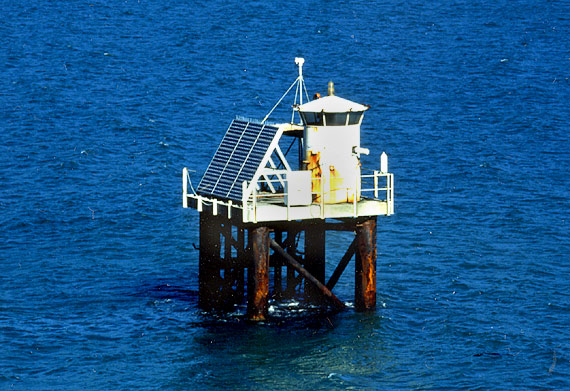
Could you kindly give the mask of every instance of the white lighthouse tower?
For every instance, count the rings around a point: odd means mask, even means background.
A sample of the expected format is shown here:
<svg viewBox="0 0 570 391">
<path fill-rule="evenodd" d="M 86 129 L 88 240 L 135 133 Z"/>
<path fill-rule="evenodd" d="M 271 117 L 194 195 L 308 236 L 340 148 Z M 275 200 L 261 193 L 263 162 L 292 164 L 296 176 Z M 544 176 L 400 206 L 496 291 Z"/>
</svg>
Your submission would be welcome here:
<svg viewBox="0 0 570 391">
<path fill-rule="evenodd" d="M 329 96 L 318 98 L 312 101 L 296 107 L 303 122 L 304 128 L 303 136 L 304 144 L 305 169 L 311 171 L 313 193 L 317 193 L 315 201 L 320 201 L 317 189 L 323 186 L 324 203 L 331 204 L 359 201 L 361 193 L 360 153 L 368 154 L 368 150 L 360 147 L 360 128 L 363 116 L 368 107 L 334 95 L 334 89 L 330 81 L 329 86 Z"/>
</svg>

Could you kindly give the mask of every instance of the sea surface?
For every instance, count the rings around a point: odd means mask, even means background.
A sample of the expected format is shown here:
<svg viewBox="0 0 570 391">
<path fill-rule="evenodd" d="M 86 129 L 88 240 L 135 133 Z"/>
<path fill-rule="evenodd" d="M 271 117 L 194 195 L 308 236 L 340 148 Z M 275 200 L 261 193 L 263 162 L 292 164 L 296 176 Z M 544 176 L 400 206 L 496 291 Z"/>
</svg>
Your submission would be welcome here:
<svg viewBox="0 0 570 391">
<path fill-rule="evenodd" d="M 570 390 L 570 3 L 561 0 L 425 1 L 147 1 L 0 1 L 0 390 Z M 326 92 L 327 81 L 334 80 L 338 95 L 370 106 L 362 126 L 362 146 L 372 150 L 362 165 L 377 169 L 379 153 L 386 150 L 395 180 L 395 215 L 378 219 L 378 309 L 365 314 L 353 311 L 353 267 L 349 267 L 333 292 L 350 306 L 345 312 L 323 315 L 294 302 L 272 306 L 272 320 L 258 325 L 244 323 L 242 306 L 229 314 L 205 313 L 197 305 L 198 259 L 198 214 L 181 204 L 183 166 L 197 183 L 231 120 L 237 116 L 263 118 L 298 75 L 294 57 L 305 57 L 304 75 L 309 94 Z M 332 233 L 327 244 L 327 273 L 329 277 L 351 240 Z M 275 122 L 289 119 L 292 96 L 275 111 Z"/>
</svg>

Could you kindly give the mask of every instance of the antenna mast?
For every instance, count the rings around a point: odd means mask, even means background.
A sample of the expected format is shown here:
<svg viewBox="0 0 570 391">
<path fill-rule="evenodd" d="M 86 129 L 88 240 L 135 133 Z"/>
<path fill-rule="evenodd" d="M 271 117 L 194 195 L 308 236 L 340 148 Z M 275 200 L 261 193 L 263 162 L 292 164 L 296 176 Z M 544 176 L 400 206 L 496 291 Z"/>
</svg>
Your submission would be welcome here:
<svg viewBox="0 0 570 391">
<path fill-rule="evenodd" d="M 275 109 L 281 102 L 294 86 L 296 86 L 296 92 L 295 96 L 294 105 L 297 105 L 297 96 L 299 96 L 301 106 L 303 103 L 303 91 L 307 97 L 307 100 L 309 100 L 304 81 L 302 72 L 302 68 L 305 61 L 304 58 L 296 57 L 294 62 L 298 65 L 299 71 L 299 75 L 298 77 L 289 88 L 265 117 L 261 122 L 263 124 L 270 116 Z M 295 112 L 293 110 L 291 121 L 293 123 L 294 116 Z"/>
<path fill-rule="evenodd" d="M 295 62 L 298 66 L 299 70 L 298 84 L 299 82 L 299 91 L 300 103 L 298 104 L 302 105 L 303 103 L 303 93 L 304 81 L 302 71 L 303 66 L 304 62 L 304 58 L 298 57 L 295 58 Z"/>
</svg>

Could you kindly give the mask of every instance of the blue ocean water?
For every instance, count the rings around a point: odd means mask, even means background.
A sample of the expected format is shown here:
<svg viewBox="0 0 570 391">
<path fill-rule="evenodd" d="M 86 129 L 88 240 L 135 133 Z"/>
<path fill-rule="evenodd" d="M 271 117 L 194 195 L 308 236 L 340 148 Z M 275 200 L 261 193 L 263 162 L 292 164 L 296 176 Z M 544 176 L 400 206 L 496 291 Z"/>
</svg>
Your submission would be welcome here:
<svg viewBox="0 0 570 391">
<path fill-rule="evenodd" d="M 0 108 L 3 139 L 0 152 L 0 390 L 130 390 L 134 389 L 339 390 L 455 390 L 570 389 L 570 247 L 569 243 L 570 131 L 570 4 L 565 1 L 496 0 L 492 1 L 243 1 L 236 4 L 219 1 L 35 1 L 1 2 L 0 43 Z M 396 181 L 396 215 L 378 220 L 378 310 L 362 314 L 350 309 L 329 317 L 298 316 L 255 326 L 244 324 L 239 316 L 204 314 L 197 308 L 197 213 L 181 208 L 181 168 L 188 166 L 198 181 L 229 122 L 237 115 L 262 118 L 296 77 L 295 56 L 305 57 L 305 78 L 309 92 L 326 92 L 326 83 L 333 79 L 338 95 L 372 105 L 364 120 L 362 144 L 373 152 L 364 165 L 375 169 L 379 152 L 387 151 Z M 332 271 L 348 244 L 332 235 L 327 245 L 327 273 Z M 334 290 L 346 302 L 354 298 L 350 269 Z M 289 115 L 288 102 L 275 115 Z"/>
</svg>

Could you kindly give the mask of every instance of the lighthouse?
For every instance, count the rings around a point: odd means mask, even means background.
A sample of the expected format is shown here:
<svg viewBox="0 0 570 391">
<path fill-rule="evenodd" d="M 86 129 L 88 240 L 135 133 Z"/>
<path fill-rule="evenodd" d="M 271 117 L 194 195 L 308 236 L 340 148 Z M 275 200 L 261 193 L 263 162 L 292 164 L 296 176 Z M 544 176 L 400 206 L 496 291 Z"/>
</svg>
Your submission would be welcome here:
<svg viewBox="0 0 570 391">
<path fill-rule="evenodd" d="M 361 155 L 371 153 L 361 145 L 361 125 L 368 106 L 335 95 L 333 83 L 329 83 L 328 95 L 309 100 L 303 75 L 304 58 L 296 58 L 299 76 L 278 102 L 261 121 L 238 117 L 231 122 L 196 188 L 192 184 L 188 168 L 183 168 L 183 207 L 197 209 L 200 219 L 199 294 L 200 306 L 206 309 L 232 309 L 245 301 L 247 305 L 247 319 L 261 322 L 269 317 L 269 302 L 287 297 L 321 303 L 340 309 L 346 304 L 333 293 L 334 286 L 350 262 L 354 259 L 355 281 L 354 307 L 360 311 L 373 309 L 376 304 L 376 241 L 378 216 L 391 216 L 394 212 L 394 195 L 393 174 L 387 172 L 387 155 L 382 152 L 380 169 L 362 167 Z M 326 235 L 327 231 L 342 231 L 348 235 L 350 244 L 334 270 L 326 273 Z M 267 122 L 274 110 L 294 87 L 296 92 L 291 121 Z"/>
<path fill-rule="evenodd" d="M 312 101 L 296 107 L 304 126 L 303 139 L 306 170 L 311 171 L 312 187 L 314 192 L 320 185 L 324 186 L 324 202 L 330 204 L 351 202 L 360 200 L 361 186 L 360 154 L 370 152 L 360 147 L 360 127 L 364 113 L 368 107 L 334 95 L 334 90 L 330 81 L 329 86 L 329 95 Z M 319 194 L 314 199 L 319 201 Z"/>
</svg>

